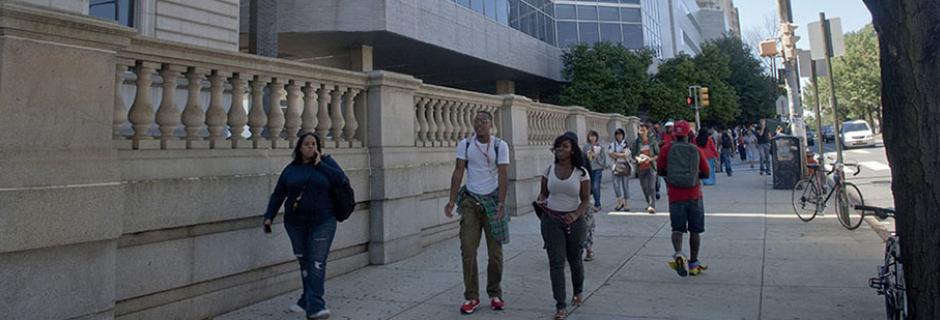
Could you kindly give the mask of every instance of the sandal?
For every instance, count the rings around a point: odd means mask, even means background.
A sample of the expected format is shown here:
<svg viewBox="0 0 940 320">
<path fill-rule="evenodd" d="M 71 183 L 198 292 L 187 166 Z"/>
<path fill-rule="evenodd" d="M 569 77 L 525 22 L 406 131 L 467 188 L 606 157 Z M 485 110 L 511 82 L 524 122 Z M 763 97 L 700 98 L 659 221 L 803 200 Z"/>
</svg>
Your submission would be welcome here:
<svg viewBox="0 0 940 320">
<path fill-rule="evenodd" d="M 566 319 L 567 313 L 566 309 L 558 309 L 555 314 L 554 319 L 557 320 L 562 320 Z"/>
</svg>

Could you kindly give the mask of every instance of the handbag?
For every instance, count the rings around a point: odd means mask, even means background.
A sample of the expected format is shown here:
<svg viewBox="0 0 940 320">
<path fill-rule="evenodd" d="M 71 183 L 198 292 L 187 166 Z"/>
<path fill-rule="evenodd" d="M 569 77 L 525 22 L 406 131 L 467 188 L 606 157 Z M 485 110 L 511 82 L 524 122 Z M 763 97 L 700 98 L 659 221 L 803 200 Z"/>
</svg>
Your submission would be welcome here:
<svg viewBox="0 0 940 320">
<path fill-rule="evenodd" d="M 632 165 L 631 167 L 629 163 L 621 163 L 619 162 L 614 165 L 613 172 L 614 176 L 628 176 L 632 175 Z"/>
</svg>

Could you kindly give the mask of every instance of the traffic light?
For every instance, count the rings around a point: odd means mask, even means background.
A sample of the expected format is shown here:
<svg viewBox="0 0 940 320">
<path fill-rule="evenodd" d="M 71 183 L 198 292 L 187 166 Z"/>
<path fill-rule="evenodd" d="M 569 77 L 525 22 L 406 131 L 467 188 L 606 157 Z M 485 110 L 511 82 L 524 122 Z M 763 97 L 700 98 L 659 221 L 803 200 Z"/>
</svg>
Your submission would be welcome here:
<svg viewBox="0 0 940 320">
<path fill-rule="evenodd" d="M 708 87 L 701 87 L 699 91 L 699 103 L 700 107 L 704 108 L 709 106 L 709 96 Z"/>
<path fill-rule="evenodd" d="M 687 96 L 687 105 L 691 107 L 692 105 L 693 107 L 694 102 L 693 97 L 689 96 Z"/>
</svg>

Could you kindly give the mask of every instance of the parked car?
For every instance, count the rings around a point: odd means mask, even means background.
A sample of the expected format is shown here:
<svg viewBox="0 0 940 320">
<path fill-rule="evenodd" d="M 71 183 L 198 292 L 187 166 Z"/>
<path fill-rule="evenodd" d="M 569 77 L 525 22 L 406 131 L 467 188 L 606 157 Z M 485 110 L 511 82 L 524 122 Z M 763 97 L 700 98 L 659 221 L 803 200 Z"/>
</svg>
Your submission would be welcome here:
<svg viewBox="0 0 940 320">
<path fill-rule="evenodd" d="M 807 129 L 806 131 L 807 143 L 808 146 L 815 146 L 815 141 L 816 135 L 815 131 L 811 129 Z"/>
<path fill-rule="evenodd" d="M 829 125 L 825 125 L 827 126 L 823 126 L 823 135 L 824 143 L 828 143 L 834 141 L 835 139 L 835 131 L 833 130 L 833 126 Z"/>
<path fill-rule="evenodd" d="M 874 146 L 875 142 L 874 135 L 869 124 L 864 120 L 857 120 L 853 121 L 848 121 L 842 124 L 842 140 L 843 147 L 848 148 L 858 146 Z"/>
</svg>

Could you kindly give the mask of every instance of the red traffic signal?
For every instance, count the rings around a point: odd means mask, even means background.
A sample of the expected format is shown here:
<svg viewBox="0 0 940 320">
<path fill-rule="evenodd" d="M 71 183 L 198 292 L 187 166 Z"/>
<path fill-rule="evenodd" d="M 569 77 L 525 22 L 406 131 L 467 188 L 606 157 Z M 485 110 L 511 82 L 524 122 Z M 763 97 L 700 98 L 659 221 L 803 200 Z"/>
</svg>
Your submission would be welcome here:
<svg viewBox="0 0 940 320">
<path fill-rule="evenodd" d="M 694 102 L 692 97 L 687 97 L 687 102 L 688 106 L 692 106 Z"/>
</svg>

